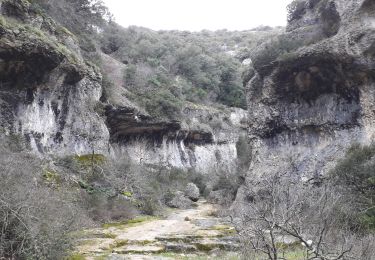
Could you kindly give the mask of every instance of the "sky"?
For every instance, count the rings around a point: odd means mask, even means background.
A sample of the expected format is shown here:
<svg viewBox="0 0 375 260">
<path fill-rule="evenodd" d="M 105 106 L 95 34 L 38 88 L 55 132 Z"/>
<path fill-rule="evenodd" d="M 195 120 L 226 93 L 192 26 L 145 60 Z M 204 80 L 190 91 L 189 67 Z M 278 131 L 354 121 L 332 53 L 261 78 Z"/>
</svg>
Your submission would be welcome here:
<svg viewBox="0 0 375 260">
<path fill-rule="evenodd" d="M 125 27 L 132 25 L 146 27 L 155 30 L 178 30 L 199 31 L 204 29 L 213 30 L 225 29 L 232 30 L 244 30 L 251 29 L 260 25 L 279 26 L 285 26 L 287 17 L 286 7 L 292 0 L 103 0 L 115 18 L 116 22 Z"/>
</svg>

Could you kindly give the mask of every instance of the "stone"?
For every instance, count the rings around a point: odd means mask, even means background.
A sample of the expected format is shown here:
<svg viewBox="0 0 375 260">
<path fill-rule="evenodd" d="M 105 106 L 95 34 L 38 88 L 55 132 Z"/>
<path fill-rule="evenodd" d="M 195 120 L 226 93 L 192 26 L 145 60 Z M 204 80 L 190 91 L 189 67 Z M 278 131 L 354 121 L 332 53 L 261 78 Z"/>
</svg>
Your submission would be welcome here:
<svg viewBox="0 0 375 260">
<path fill-rule="evenodd" d="M 188 183 L 185 189 L 185 196 L 189 198 L 191 200 L 195 202 L 198 201 L 198 200 L 200 196 L 200 192 L 198 187 L 193 183 Z"/>
<path fill-rule="evenodd" d="M 177 191 L 172 200 L 167 203 L 168 206 L 173 208 L 186 209 L 192 207 L 193 202 L 188 198 L 185 196 L 183 192 L 179 191 Z"/>
</svg>

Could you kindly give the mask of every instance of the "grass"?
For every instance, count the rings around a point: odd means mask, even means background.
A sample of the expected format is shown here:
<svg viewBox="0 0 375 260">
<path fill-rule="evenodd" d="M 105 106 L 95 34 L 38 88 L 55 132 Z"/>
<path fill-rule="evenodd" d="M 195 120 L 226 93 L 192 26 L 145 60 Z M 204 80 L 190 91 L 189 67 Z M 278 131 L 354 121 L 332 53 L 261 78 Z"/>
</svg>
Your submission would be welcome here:
<svg viewBox="0 0 375 260">
<path fill-rule="evenodd" d="M 72 255 L 65 259 L 66 260 L 85 260 L 86 258 L 85 256 L 79 253 L 76 253 Z"/>
<path fill-rule="evenodd" d="M 86 239 L 88 240 L 84 240 L 80 241 L 80 245 L 83 246 L 92 246 L 97 244 L 98 242 L 97 240 L 93 239 Z"/>
<path fill-rule="evenodd" d="M 102 238 L 115 239 L 117 236 L 114 234 L 110 233 L 98 232 L 94 230 L 79 230 L 81 231 L 76 231 L 71 233 L 69 236 L 72 239 L 83 239 L 98 238 Z"/>
<path fill-rule="evenodd" d="M 48 183 L 55 183 L 57 184 L 61 182 L 61 176 L 56 172 L 52 170 L 46 169 L 44 169 L 42 173 L 42 176 L 44 180 Z"/>
<path fill-rule="evenodd" d="M 75 37 L 73 33 L 69 31 L 66 27 L 62 26 L 58 26 L 57 28 L 57 32 L 61 34 L 63 34 L 73 37 Z"/>
<path fill-rule="evenodd" d="M 81 164 L 83 166 L 91 165 L 93 163 L 99 165 L 105 164 L 106 158 L 104 155 L 100 154 L 86 154 L 84 155 L 77 155 L 75 156 L 75 160 Z"/>
<path fill-rule="evenodd" d="M 104 238 L 114 239 L 118 236 L 117 235 L 110 233 L 105 233 L 104 236 Z"/>
<path fill-rule="evenodd" d="M 285 258 L 288 260 L 298 260 L 305 259 L 304 255 L 304 251 L 302 250 L 294 250 L 296 251 L 292 251 L 285 254 Z"/>
<path fill-rule="evenodd" d="M 105 255 L 95 256 L 94 255 L 94 260 L 103 260 L 108 259 L 108 255 L 110 254 L 103 254 Z"/>
<path fill-rule="evenodd" d="M 136 226 L 142 223 L 158 219 L 158 217 L 152 216 L 140 216 L 133 219 L 128 220 L 119 222 L 107 223 L 102 226 L 104 228 L 109 228 L 113 227 L 122 228 L 126 228 Z"/>
</svg>

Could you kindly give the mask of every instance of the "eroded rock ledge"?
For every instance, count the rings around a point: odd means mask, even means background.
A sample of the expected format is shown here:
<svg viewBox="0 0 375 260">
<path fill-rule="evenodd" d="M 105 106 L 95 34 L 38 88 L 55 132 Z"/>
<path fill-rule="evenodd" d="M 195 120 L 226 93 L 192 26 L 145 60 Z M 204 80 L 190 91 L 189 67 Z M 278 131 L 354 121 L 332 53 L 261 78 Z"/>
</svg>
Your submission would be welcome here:
<svg viewBox="0 0 375 260">
<path fill-rule="evenodd" d="M 111 135 L 111 142 L 126 142 L 136 138 L 152 140 L 156 142 L 161 142 L 165 137 L 169 140 L 183 140 L 186 146 L 191 143 L 203 145 L 206 144 L 212 144 L 214 141 L 213 133 L 209 131 L 199 130 L 191 130 L 183 129 L 183 124 L 179 121 L 157 121 L 150 116 L 141 114 L 134 108 L 124 108 L 126 107 L 116 108 L 109 106 L 106 113 L 107 119 L 107 123 L 109 127 Z"/>
</svg>

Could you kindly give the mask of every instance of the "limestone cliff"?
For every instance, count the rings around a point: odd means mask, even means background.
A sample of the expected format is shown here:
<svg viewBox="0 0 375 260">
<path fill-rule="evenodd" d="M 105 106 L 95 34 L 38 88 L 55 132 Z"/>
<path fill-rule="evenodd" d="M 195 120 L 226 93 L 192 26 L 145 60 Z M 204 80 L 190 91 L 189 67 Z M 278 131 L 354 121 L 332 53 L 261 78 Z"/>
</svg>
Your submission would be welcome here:
<svg viewBox="0 0 375 260">
<path fill-rule="evenodd" d="M 0 117 L 2 135 L 18 135 L 26 138 L 29 149 L 43 156 L 54 155 L 67 155 L 97 153 L 116 159 L 126 157 L 135 162 L 145 164 L 160 164 L 172 167 L 186 168 L 194 168 L 200 171 L 208 172 L 217 169 L 235 169 L 237 155 L 236 142 L 245 129 L 246 114 L 244 110 L 224 107 L 220 109 L 192 104 L 185 104 L 182 117 L 178 120 L 161 120 L 153 118 L 127 99 L 127 90 L 123 88 L 122 79 L 115 72 L 122 71 L 124 65 L 102 53 L 103 73 L 113 83 L 109 86 L 104 86 L 101 73 L 96 66 L 86 61 L 81 53 L 77 37 L 44 14 L 34 9 L 32 4 L 26 0 L 2 0 L 0 4 L 0 99 L 1 106 Z"/>
<path fill-rule="evenodd" d="M 103 64 L 103 70 L 111 84 L 105 87 L 105 96 L 103 100 L 105 107 L 106 122 L 110 133 L 111 154 L 113 157 L 124 156 L 137 163 L 175 167 L 186 169 L 192 168 L 200 172 L 214 172 L 218 170 L 232 172 L 236 169 L 237 159 L 236 143 L 241 135 L 246 133 L 247 114 L 245 110 L 237 108 L 213 107 L 186 102 L 183 107 L 181 116 L 178 120 L 158 119 L 152 117 L 141 107 L 128 99 L 128 90 L 124 88 L 123 78 L 117 76 L 126 68 L 124 64 L 105 54 L 102 54 Z"/>
<path fill-rule="evenodd" d="M 288 53 L 280 53 L 264 61 L 264 51 L 270 52 L 268 48 L 280 48 L 276 45 L 264 44 L 253 57 L 255 73 L 247 88 L 249 120 L 249 132 L 252 148 L 252 161 L 247 180 L 249 184 L 253 175 L 294 172 L 306 180 L 312 177 L 324 175 L 345 152 L 350 145 L 357 142 L 367 144 L 375 138 L 374 117 L 375 85 L 374 79 L 375 30 L 375 2 L 371 0 L 310 0 L 308 1 L 294 1 L 295 6 L 289 18 L 289 22 L 286 32 L 278 38 L 278 44 L 288 38 L 290 45 L 303 42 L 300 46 L 290 48 Z M 243 188 L 240 197 L 246 194 L 246 188 Z"/>
<path fill-rule="evenodd" d="M 97 115 L 94 110 L 96 104 L 101 96 L 101 75 L 93 66 L 86 63 L 80 55 L 76 38 L 65 29 L 47 17 L 41 15 L 31 9 L 29 1 L 3 1 L 1 5 L 0 42 L 0 65 L 1 75 L 0 79 L 1 117 L 1 124 L 3 131 L 7 134 L 20 134 L 26 137 L 32 149 L 41 153 L 52 153 L 63 154 L 68 151 L 82 153 L 91 150 L 93 138 L 101 140 L 96 149 L 103 152 L 108 150 L 109 133 L 102 118 Z"/>
</svg>

